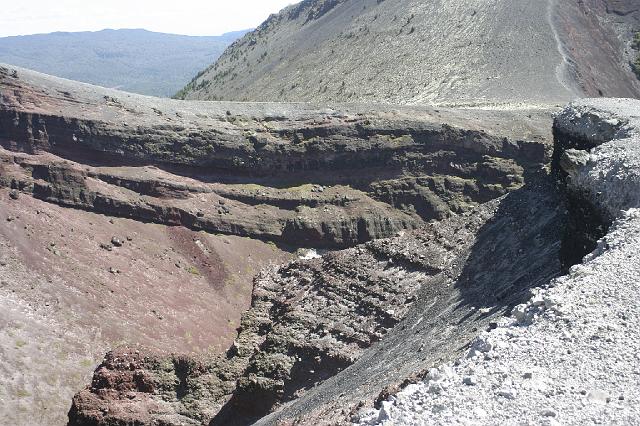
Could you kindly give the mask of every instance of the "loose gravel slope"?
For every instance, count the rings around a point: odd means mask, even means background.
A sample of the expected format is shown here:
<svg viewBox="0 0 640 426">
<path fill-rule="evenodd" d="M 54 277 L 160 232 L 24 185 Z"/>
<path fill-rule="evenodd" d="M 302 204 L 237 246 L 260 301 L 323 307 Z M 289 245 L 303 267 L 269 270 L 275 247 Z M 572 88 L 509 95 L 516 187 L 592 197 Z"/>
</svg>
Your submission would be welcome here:
<svg viewBox="0 0 640 426">
<path fill-rule="evenodd" d="M 578 96 L 640 96 L 640 85 L 629 66 L 632 29 L 637 27 L 640 13 L 634 0 L 535 1 L 521 0 L 348 0 L 306 0 L 287 8 L 229 47 L 217 62 L 199 74 L 181 93 L 183 98 L 206 100 L 385 102 L 396 104 L 463 104 L 564 103 Z"/>
</svg>

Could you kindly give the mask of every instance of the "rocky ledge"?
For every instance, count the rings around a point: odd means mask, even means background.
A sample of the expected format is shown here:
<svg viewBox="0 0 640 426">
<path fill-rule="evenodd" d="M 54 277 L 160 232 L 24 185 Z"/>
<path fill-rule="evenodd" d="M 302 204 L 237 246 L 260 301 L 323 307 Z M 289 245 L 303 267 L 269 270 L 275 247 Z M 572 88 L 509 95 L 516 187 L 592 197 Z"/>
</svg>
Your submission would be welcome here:
<svg viewBox="0 0 640 426">
<path fill-rule="evenodd" d="M 404 229 L 415 229 L 423 223 L 465 211 L 520 187 L 547 162 L 550 155 L 549 133 L 545 126 L 550 112 L 541 110 L 515 112 L 437 110 L 426 108 L 344 105 L 329 108 L 305 104 L 253 104 L 186 102 L 149 98 L 67 81 L 8 66 L 0 66 L 0 161 L 0 184 L 64 206 L 169 225 L 181 225 L 195 230 L 251 237 L 301 247 L 342 248 L 393 235 Z"/>
</svg>

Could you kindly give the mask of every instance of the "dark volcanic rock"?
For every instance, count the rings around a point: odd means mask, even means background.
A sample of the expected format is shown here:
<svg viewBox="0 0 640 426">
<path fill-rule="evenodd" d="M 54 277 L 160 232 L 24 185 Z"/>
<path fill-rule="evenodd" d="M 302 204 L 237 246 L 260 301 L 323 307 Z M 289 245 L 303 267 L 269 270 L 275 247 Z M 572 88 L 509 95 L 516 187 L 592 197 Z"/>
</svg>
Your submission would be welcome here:
<svg viewBox="0 0 640 426">
<path fill-rule="evenodd" d="M 536 183 L 479 207 L 473 213 L 443 221 L 426 232 L 413 231 L 410 238 L 376 241 L 371 246 L 397 249 L 412 259 L 425 258 L 421 262 L 439 265 L 433 276 L 423 283 L 412 305 L 402 319 L 379 343 L 364 351 L 353 365 L 315 387 L 296 400 L 260 420 L 256 424 L 339 424 L 348 423 L 352 413 L 376 400 L 384 399 L 409 381 L 419 380 L 432 367 L 460 355 L 481 330 L 491 327 L 492 322 L 529 297 L 528 289 L 543 285 L 563 271 L 560 255 L 562 236 L 567 214 L 561 196 L 555 193 L 552 181 Z"/>
<path fill-rule="evenodd" d="M 425 221 L 444 218 L 452 212 L 462 212 L 523 185 L 527 175 L 535 172 L 547 162 L 549 151 L 541 125 L 545 119 L 546 111 L 529 111 L 530 123 L 500 124 L 512 121 L 514 114 L 503 112 L 447 111 L 447 118 L 439 118 L 443 111 L 420 108 L 357 107 L 324 108 L 293 104 L 210 104 L 157 100 L 72 83 L 21 70 L 15 78 L 9 67 L 0 68 L 0 142 L 7 150 L 1 151 L 0 181 L 47 201 L 106 214 L 170 225 L 182 225 L 192 229 L 264 239 L 301 247 L 345 247 L 392 235 L 401 230 L 415 228 Z"/>
<path fill-rule="evenodd" d="M 402 321 L 378 344 L 366 351 L 353 365 L 274 413 L 259 420 L 256 424 L 342 424 L 354 419 L 352 415 L 375 400 L 378 405 L 406 384 L 422 378 L 427 369 L 456 360 L 468 346 L 468 334 L 495 327 L 494 318 L 528 297 L 520 291 L 530 286 L 553 287 L 560 284 L 548 280 L 576 262 L 582 264 L 572 270 L 563 283 L 575 284 L 575 276 L 580 276 L 578 288 L 586 282 L 581 277 L 592 275 L 588 267 L 597 257 L 611 263 L 611 250 L 607 239 L 601 239 L 616 218 L 634 218 L 632 210 L 638 205 L 638 151 L 640 102 L 628 99 L 587 99 L 574 102 L 557 115 L 554 123 L 555 145 L 552 183 L 529 185 L 501 199 L 481 206 L 478 210 L 498 205 L 498 212 L 479 231 L 468 257 L 458 258 L 463 265 L 451 265 L 451 272 L 462 267 L 462 273 L 451 282 L 453 288 L 440 293 L 424 286 L 417 301 Z M 560 392 L 552 396 L 538 393 L 533 399 L 518 394 L 514 404 L 523 412 L 508 420 L 517 422 L 540 417 L 537 411 L 525 412 L 537 403 L 557 405 Z M 630 279 L 625 286 L 637 279 L 624 266 L 624 261 L 633 263 L 633 255 L 625 253 L 623 262 L 613 262 L 601 269 L 609 273 L 621 273 Z M 568 364 L 576 364 L 573 356 L 562 344 L 555 349 Z M 551 328 L 553 334 L 560 332 L 571 322 L 564 315 L 558 322 L 560 329 Z M 482 424 L 495 422 L 490 410 L 489 417 L 480 420 Z M 570 403 L 580 409 L 582 402 L 570 397 Z M 445 394 L 438 403 L 451 403 Z M 614 244 L 616 248 L 625 247 L 625 241 Z M 493 371 L 500 371 L 496 364 L 490 363 Z M 499 352 L 491 357 L 503 357 Z M 381 387 L 385 389 L 375 398 Z M 634 418 L 634 413 L 624 415 Z"/>
</svg>

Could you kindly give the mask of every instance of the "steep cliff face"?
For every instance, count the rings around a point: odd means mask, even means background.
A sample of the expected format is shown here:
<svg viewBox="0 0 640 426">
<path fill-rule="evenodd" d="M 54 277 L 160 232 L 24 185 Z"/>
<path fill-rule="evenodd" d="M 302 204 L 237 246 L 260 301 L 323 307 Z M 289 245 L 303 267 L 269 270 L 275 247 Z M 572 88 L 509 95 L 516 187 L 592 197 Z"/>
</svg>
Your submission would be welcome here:
<svg viewBox="0 0 640 426">
<path fill-rule="evenodd" d="M 191 82 L 180 95 L 187 99 L 278 101 L 318 101 L 461 104 L 524 103 L 561 103 L 578 96 L 640 96 L 640 85 L 629 65 L 632 31 L 639 28 L 640 13 L 636 2 L 631 0 L 546 1 L 533 3 L 525 0 L 488 2 L 480 1 L 357 0 L 343 1 L 316 0 L 302 2 L 284 9 L 228 48 L 218 61 Z"/>
<path fill-rule="evenodd" d="M 465 356 L 431 369 L 425 378 L 379 404 L 379 408 L 354 417 L 360 425 L 415 424 L 426 423 L 453 425 L 468 422 L 482 424 L 562 422 L 573 425 L 589 423 L 612 424 L 636 423 L 640 415 L 638 408 L 636 354 L 640 345 L 639 321 L 640 233 L 640 149 L 640 102 L 627 99 L 586 99 L 570 104 L 556 118 L 554 126 L 558 156 L 557 169 L 559 182 L 568 196 L 597 214 L 584 216 L 581 209 L 572 210 L 571 215 L 593 227 L 596 216 L 603 219 L 597 229 L 569 225 L 567 230 L 580 240 L 585 229 L 589 238 L 596 230 L 602 237 L 589 250 L 594 249 L 563 276 L 536 291 L 532 300 L 515 308 L 511 317 L 503 318 L 474 342 Z"/>
<path fill-rule="evenodd" d="M 633 356 L 620 358 L 613 375 L 608 360 L 630 347 L 637 347 L 639 340 L 633 324 L 638 319 L 636 305 L 638 211 L 640 102 L 629 99 L 586 99 L 570 104 L 556 118 L 554 125 L 556 156 L 553 187 L 529 186 L 500 200 L 505 212 L 515 212 L 524 205 L 540 209 L 531 214 L 528 230 L 539 235 L 526 237 L 526 246 L 510 253 L 533 254 L 545 237 L 550 245 L 534 256 L 546 266 L 548 274 L 528 262 L 512 266 L 524 288 L 541 287 L 529 295 L 518 293 L 516 285 L 493 300 L 490 293 L 499 289 L 501 280 L 509 280 L 510 272 L 501 270 L 500 249 L 506 246 L 491 244 L 496 228 L 505 236 L 499 221 L 485 227 L 487 239 L 480 232 L 475 248 L 481 260 L 476 271 L 472 255 L 465 263 L 474 281 L 459 287 L 475 294 L 469 302 L 489 301 L 478 310 L 479 317 L 465 314 L 465 299 L 458 296 L 445 300 L 431 296 L 417 300 L 403 321 L 390 330 L 380 343 L 365 352 L 352 366 L 255 424 L 336 424 L 363 421 L 359 424 L 415 424 L 421 421 L 455 425 L 471 417 L 475 423 L 490 425 L 499 422 L 542 422 L 547 409 L 554 412 L 553 417 L 572 425 L 597 420 L 604 423 L 633 422 L 637 417 L 637 402 L 623 397 L 615 410 L 604 410 L 585 389 L 599 389 L 600 394 L 622 395 L 637 387 Z M 419 385 L 407 390 L 398 400 L 412 399 L 421 411 L 408 411 L 406 404 L 389 397 L 411 382 Z M 462 343 L 456 334 L 467 326 L 473 323 L 472 334 L 482 331 L 482 339 Z M 620 330 L 617 340 L 608 334 L 604 345 L 594 344 L 594 330 Z M 553 384 L 542 391 L 518 374 L 526 369 L 537 380 Z M 564 211 L 552 238 L 547 232 L 553 228 L 538 228 L 538 221 L 552 220 Z M 525 304 L 507 308 L 496 317 L 491 317 L 503 307 L 504 295 L 513 302 L 531 299 Z M 439 302 L 451 305 L 433 321 L 431 317 Z M 364 421 L 364 412 L 373 402 L 378 409 L 388 405 Z M 485 266 L 498 264 L 497 279 Z M 572 262 L 580 263 L 552 282 L 554 274 L 563 274 Z M 524 236 L 520 228 L 504 241 Z M 539 200 L 520 198 L 540 194 L 546 194 Z M 480 405 L 484 409 L 476 415 L 472 410 Z M 559 189 L 560 204 L 552 188 Z M 612 292 L 611 284 L 621 290 Z M 499 318 L 508 313 L 512 318 Z"/>
<path fill-rule="evenodd" d="M 293 104 L 207 104 L 157 100 L 49 79 L 36 74 L 2 68 L 1 80 L 0 143 L 10 151 L 2 151 L 3 184 L 28 192 L 41 199 L 76 208 L 198 230 L 258 238 L 301 247 L 344 247 L 391 235 L 403 229 L 411 229 L 428 220 L 443 218 L 452 212 L 461 212 L 523 185 L 526 175 L 534 172 L 545 163 L 550 153 L 540 124 L 547 113 L 542 110 L 526 112 L 532 119 L 513 128 L 501 121 L 509 119 L 510 113 L 465 111 L 448 113 L 429 109 L 402 109 L 359 107 L 325 109 Z M 498 134 L 503 126 L 506 134 Z"/>
</svg>

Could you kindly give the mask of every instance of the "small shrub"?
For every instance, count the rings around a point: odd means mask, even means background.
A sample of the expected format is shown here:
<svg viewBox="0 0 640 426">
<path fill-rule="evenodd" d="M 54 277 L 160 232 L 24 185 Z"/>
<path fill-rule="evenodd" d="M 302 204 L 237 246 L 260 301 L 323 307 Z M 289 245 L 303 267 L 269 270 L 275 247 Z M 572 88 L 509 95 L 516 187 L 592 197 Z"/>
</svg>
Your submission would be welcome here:
<svg viewBox="0 0 640 426">
<path fill-rule="evenodd" d="M 201 274 L 199 270 L 194 266 L 190 266 L 186 269 L 186 271 L 193 275 L 200 276 Z"/>
<path fill-rule="evenodd" d="M 21 389 L 17 391 L 16 394 L 18 398 L 23 398 L 31 396 L 31 394 L 27 391 L 23 389 Z"/>
<path fill-rule="evenodd" d="M 86 368 L 92 367 L 94 364 L 93 360 L 85 359 L 81 361 L 80 362 L 81 367 Z"/>
<path fill-rule="evenodd" d="M 276 242 L 271 241 L 267 241 L 266 244 L 272 248 L 274 250 L 276 250 L 278 248 L 276 244 L 274 243 Z"/>
</svg>

